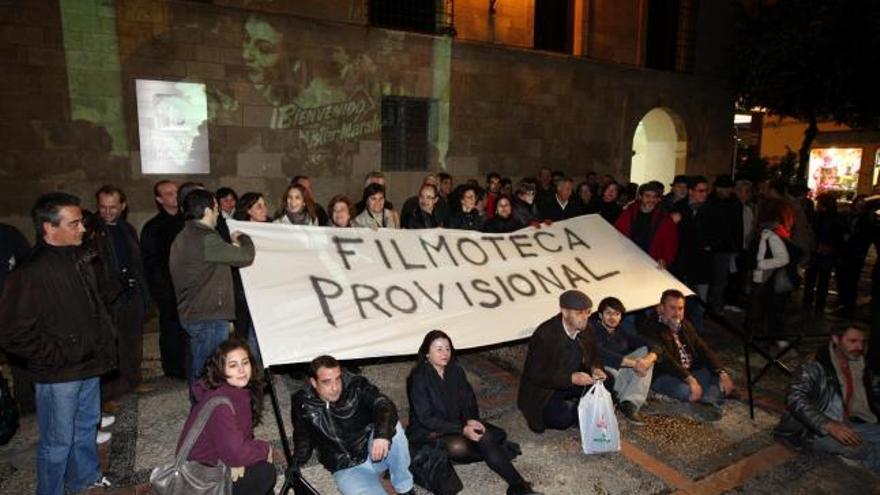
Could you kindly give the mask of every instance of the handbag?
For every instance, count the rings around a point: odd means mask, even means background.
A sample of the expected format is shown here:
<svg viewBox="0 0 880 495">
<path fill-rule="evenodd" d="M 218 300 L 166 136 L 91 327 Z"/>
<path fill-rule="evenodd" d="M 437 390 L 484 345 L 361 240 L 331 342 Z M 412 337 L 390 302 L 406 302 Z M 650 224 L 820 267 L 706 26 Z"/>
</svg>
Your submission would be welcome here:
<svg viewBox="0 0 880 495">
<path fill-rule="evenodd" d="M 436 495 L 455 495 L 463 490 L 463 485 L 444 449 L 437 445 L 426 444 L 421 446 L 414 454 L 410 466 L 410 470 L 413 475 L 415 483 Z"/>
<path fill-rule="evenodd" d="M 232 483 L 230 469 L 220 461 L 215 467 L 192 461 L 186 461 L 198 438 L 201 434 L 214 409 L 224 404 L 234 411 L 234 407 L 227 397 L 214 397 L 209 400 L 202 409 L 180 448 L 174 462 L 154 468 L 150 475 L 150 482 L 155 493 L 159 495 L 232 495 Z"/>
<path fill-rule="evenodd" d="M 620 451 L 620 439 L 617 421 L 611 396 L 605 387 L 602 381 L 597 381 L 592 386 L 581 398 L 578 406 L 579 424 L 583 453 L 589 454 Z"/>
</svg>

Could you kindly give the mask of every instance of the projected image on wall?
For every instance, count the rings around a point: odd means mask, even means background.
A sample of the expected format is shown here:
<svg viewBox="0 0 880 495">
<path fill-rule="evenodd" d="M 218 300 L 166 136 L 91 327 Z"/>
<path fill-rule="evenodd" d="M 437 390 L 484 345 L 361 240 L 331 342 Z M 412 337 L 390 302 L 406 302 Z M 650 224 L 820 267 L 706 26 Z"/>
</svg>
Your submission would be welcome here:
<svg viewBox="0 0 880 495">
<path fill-rule="evenodd" d="M 824 192 L 850 192 L 856 190 L 861 163 L 862 153 L 862 148 L 827 148 L 823 149 L 813 149 L 810 154 L 808 184 L 809 188 L 818 195 Z"/>
<path fill-rule="evenodd" d="M 210 172 L 206 89 L 204 84 L 170 81 L 136 80 L 136 91 L 141 160 L 141 169 L 143 174 L 205 174 Z"/>
</svg>

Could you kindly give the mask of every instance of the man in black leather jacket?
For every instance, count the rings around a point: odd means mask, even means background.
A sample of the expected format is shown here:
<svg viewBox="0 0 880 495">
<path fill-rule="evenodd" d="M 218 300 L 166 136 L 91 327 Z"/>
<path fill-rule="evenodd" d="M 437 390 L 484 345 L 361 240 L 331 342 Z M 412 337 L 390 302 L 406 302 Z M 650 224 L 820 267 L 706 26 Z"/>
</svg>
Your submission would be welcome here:
<svg viewBox="0 0 880 495">
<path fill-rule="evenodd" d="M 817 352 L 815 360 L 804 364 L 795 375 L 789 387 L 786 399 L 787 410 L 774 433 L 778 439 L 795 446 L 807 445 L 814 450 L 826 452 L 862 462 L 866 467 L 880 473 L 880 419 L 876 398 L 871 397 L 868 374 L 865 369 L 864 355 L 866 350 L 867 331 L 853 324 L 834 329 L 829 345 L 821 348 Z"/>
<path fill-rule="evenodd" d="M 320 356 L 312 361 L 308 370 L 310 386 L 298 391 L 293 398 L 292 414 L 294 427 L 295 463 L 301 466 L 309 460 L 313 449 L 317 448 L 319 462 L 332 473 L 338 489 L 344 495 L 382 495 L 386 493 L 379 480 L 379 473 L 390 470 L 391 483 L 397 493 L 406 494 L 413 493 L 413 478 L 409 471 L 410 458 L 406 436 L 399 422 L 395 404 L 364 377 L 343 373 L 338 361 L 330 356 Z"/>
</svg>

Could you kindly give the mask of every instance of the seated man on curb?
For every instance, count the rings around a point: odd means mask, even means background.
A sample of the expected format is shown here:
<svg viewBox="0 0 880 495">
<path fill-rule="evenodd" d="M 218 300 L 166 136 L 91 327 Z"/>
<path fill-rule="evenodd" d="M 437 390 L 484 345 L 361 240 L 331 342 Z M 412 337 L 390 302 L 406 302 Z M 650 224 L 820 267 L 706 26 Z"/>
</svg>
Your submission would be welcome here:
<svg viewBox="0 0 880 495">
<path fill-rule="evenodd" d="M 657 344 L 649 341 L 635 332 L 619 328 L 625 309 L 621 301 L 613 297 L 607 297 L 600 302 L 597 313 L 590 318 L 591 325 L 595 332 L 596 344 L 600 358 L 609 376 L 605 384 L 617 397 L 620 410 L 626 419 L 635 425 L 642 426 L 644 422 L 639 410 L 644 404 L 651 385 L 654 364 L 662 350 Z"/>
<path fill-rule="evenodd" d="M 410 458 L 407 438 L 399 422 L 396 406 L 363 376 L 344 374 L 337 359 L 327 355 L 314 358 L 308 369 L 310 387 L 306 387 L 294 394 L 292 410 L 294 428 L 295 462 L 300 467 L 310 459 L 313 448 L 317 449 L 319 462 L 332 473 L 338 490 L 344 495 L 386 495 L 378 475 L 389 469 L 391 483 L 397 494 L 413 494 L 414 480 L 409 470 Z"/>
<path fill-rule="evenodd" d="M 877 408 L 877 397 L 872 398 L 864 357 L 866 350 L 867 330 L 851 324 L 833 329 L 830 343 L 818 350 L 813 361 L 803 364 L 795 374 L 787 392 L 786 401 L 787 410 L 774 433 L 777 439 L 796 447 L 805 445 L 814 450 L 839 455 L 847 459 L 858 461 L 875 473 L 880 475 L 880 412 Z"/>
<path fill-rule="evenodd" d="M 684 402 L 697 402 L 707 405 L 706 416 L 709 420 L 718 420 L 721 416 L 721 407 L 725 397 L 731 394 L 734 388 L 733 382 L 715 352 L 711 350 L 695 331 L 692 323 L 684 318 L 685 298 L 683 293 L 674 289 L 668 289 L 662 293 L 660 304 L 656 307 L 656 313 L 650 312 L 642 322 L 640 329 L 642 335 L 658 344 L 661 351 L 656 364 L 651 388 L 656 392 Z"/>
<path fill-rule="evenodd" d="M 596 348 L 593 332 L 586 324 L 593 304 L 587 295 L 577 290 L 568 290 L 559 297 L 560 312 L 540 325 L 531 337 L 518 393 L 518 406 L 527 421 L 529 428 L 540 434 L 547 428 L 564 430 L 578 423 L 578 401 L 588 387 L 597 379 L 605 378 Z"/>
</svg>

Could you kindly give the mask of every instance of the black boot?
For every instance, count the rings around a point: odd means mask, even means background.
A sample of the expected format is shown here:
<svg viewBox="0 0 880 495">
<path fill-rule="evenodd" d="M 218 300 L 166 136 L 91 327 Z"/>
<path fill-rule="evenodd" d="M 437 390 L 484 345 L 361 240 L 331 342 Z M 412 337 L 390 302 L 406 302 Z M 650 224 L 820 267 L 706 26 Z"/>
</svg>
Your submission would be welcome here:
<svg viewBox="0 0 880 495">
<path fill-rule="evenodd" d="M 532 488 L 531 484 L 527 482 L 519 483 L 518 484 L 510 485 L 507 490 L 507 495 L 544 495 L 541 493 L 536 491 Z"/>
</svg>

